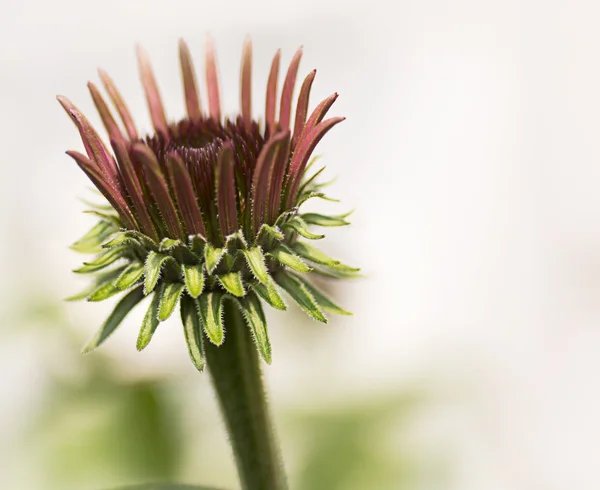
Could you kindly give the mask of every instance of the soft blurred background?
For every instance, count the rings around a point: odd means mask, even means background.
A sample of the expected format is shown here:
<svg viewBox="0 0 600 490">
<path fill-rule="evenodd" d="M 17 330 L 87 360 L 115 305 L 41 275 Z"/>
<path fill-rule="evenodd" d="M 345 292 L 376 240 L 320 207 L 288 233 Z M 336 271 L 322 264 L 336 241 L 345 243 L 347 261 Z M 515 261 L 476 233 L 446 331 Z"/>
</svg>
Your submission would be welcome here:
<svg viewBox="0 0 600 490">
<path fill-rule="evenodd" d="M 353 2 L 332 0 L 223 2 L 132 0 L 78 1 L 0 1 L 0 252 L 2 272 L 0 282 L 0 488 L 20 490 L 99 490 L 117 485 L 169 480 L 237 488 L 235 472 L 207 375 L 198 375 L 188 360 L 180 325 L 163 324 L 149 348 L 139 355 L 134 347 L 142 312 L 131 315 L 101 350 L 85 357 L 78 353 L 112 306 L 62 302 L 83 285 L 71 271 L 82 258 L 66 248 L 94 223 L 76 197 L 89 197 L 87 180 L 63 151 L 82 148 L 76 131 L 54 98 L 57 93 L 66 95 L 99 126 L 86 86 L 100 65 L 113 76 L 142 128 L 151 128 L 133 57 L 135 43 L 142 43 L 150 53 L 170 118 L 181 117 L 183 108 L 176 51 L 178 37 L 187 39 L 200 70 L 205 34 L 211 32 L 217 45 L 226 113 L 236 112 L 239 61 L 244 36 L 252 35 L 255 57 L 254 82 L 255 109 L 261 108 L 270 59 L 278 46 L 287 62 L 299 44 L 305 47 L 300 74 L 318 68 L 312 104 L 337 90 L 341 95 L 331 113 L 348 117 L 319 146 L 329 177 L 340 176 L 330 192 L 343 200 L 339 212 L 355 207 L 352 227 L 331 230 L 323 249 L 365 270 L 366 278 L 329 288 L 332 295 L 356 314 L 319 326 L 294 310 L 289 316 L 268 312 L 275 360 L 265 373 L 293 490 L 572 490 L 600 488 L 600 241 L 600 55 L 600 8 L 596 2 L 523 0 L 417 0 Z"/>
</svg>

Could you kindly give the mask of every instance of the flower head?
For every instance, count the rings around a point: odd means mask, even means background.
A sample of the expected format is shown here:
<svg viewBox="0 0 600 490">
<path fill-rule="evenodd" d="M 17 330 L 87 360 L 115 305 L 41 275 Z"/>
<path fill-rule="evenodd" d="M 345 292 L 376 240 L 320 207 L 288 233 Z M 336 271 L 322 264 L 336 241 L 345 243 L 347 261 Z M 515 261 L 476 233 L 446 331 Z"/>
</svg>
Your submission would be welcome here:
<svg viewBox="0 0 600 490">
<path fill-rule="evenodd" d="M 322 137 L 343 118 L 324 118 L 337 97 L 336 93 L 325 99 L 309 114 L 309 95 L 316 71 L 309 72 L 301 87 L 292 124 L 292 97 L 302 51 L 295 52 L 278 95 L 279 50 L 273 59 L 266 89 L 264 128 L 252 118 L 251 87 L 252 46 L 248 40 L 244 46 L 241 68 L 241 114 L 234 118 L 222 117 L 215 54 L 210 40 L 206 52 L 207 109 L 201 103 L 188 46 L 181 40 L 179 50 L 187 117 L 177 122 L 168 121 L 146 51 L 138 49 L 139 68 L 155 133 L 141 138 L 124 101 L 110 77 L 101 70 L 99 75 L 123 125 L 121 129 L 96 85 L 87 84 L 109 137 L 112 154 L 83 114 L 65 96 L 57 98 L 79 130 L 86 152 L 67 151 L 111 205 L 91 211 L 101 219 L 73 248 L 78 251 L 98 255 L 74 272 L 95 274 L 92 288 L 75 297 L 97 302 L 125 291 L 122 299 L 84 351 L 93 350 L 113 332 L 125 316 L 143 297 L 153 295 L 136 343 L 139 350 L 147 346 L 160 322 L 170 317 L 179 302 L 186 338 L 193 363 L 202 370 L 203 336 L 218 346 L 226 339 L 221 306 L 225 300 L 235 301 L 244 315 L 260 353 L 268 364 L 271 360 L 271 350 L 261 300 L 280 310 L 287 308 L 280 294 L 280 287 L 315 320 L 327 322 L 322 310 L 348 314 L 313 286 L 305 275 L 316 273 L 338 278 L 353 275 L 357 270 L 332 259 L 304 241 L 324 238 L 310 231 L 308 225 L 339 226 L 348 224 L 342 216 L 327 216 L 314 213 L 301 214 L 299 208 L 308 198 L 326 198 L 316 180 L 322 169 L 307 178 L 311 154 Z"/>
</svg>

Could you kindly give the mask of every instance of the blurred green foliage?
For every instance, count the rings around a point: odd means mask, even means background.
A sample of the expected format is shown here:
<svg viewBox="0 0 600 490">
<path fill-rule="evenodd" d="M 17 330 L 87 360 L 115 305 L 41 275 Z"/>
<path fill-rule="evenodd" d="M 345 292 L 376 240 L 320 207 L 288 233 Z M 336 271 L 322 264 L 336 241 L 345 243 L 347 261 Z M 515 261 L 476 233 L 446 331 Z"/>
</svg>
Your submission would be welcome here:
<svg viewBox="0 0 600 490">
<path fill-rule="evenodd" d="M 28 304 L 26 311 L 19 312 L 21 323 L 35 329 L 44 326 L 44 335 L 59 339 L 73 356 L 70 360 L 78 376 L 66 376 L 51 366 L 63 362 L 50 352 L 46 357 L 51 381 L 45 388 L 37 418 L 28 435 L 29 443 L 39 454 L 40 486 L 33 490 L 96 490 L 110 488 L 125 490 L 211 490 L 207 487 L 148 483 L 183 480 L 182 475 L 197 475 L 200 482 L 209 462 L 193 461 L 194 467 L 190 472 L 190 449 L 209 435 L 195 429 L 192 434 L 184 429 L 191 421 L 181 408 L 192 402 L 189 393 L 175 389 L 164 379 L 126 379 L 117 373 L 113 360 L 100 351 L 91 356 L 79 356 L 81 340 L 64 316 L 59 302 L 40 301 Z M 337 409 L 328 406 L 322 411 L 305 411 L 289 410 L 280 415 L 280 434 L 298 448 L 290 485 L 294 490 L 401 490 L 417 488 L 423 471 L 408 451 L 400 449 L 389 441 L 390 429 L 397 434 L 408 428 L 424 401 L 420 394 L 403 393 L 365 403 L 348 401 Z M 223 452 L 222 458 L 231 458 L 230 454 Z"/>
</svg>

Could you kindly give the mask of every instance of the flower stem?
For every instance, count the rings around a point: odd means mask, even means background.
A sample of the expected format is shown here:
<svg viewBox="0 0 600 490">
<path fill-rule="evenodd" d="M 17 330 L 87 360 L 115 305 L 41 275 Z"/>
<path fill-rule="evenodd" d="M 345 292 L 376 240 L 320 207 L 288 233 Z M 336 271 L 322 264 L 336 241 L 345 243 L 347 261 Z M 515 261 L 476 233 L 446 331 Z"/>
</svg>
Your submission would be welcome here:
<svg viewBox="0 0 600 490">
<path fill-rule="evenodd" d="M 226 340 L 219 348 L 206 340 L 205 345 L 205 355 L 229 434 L 243 490 L 285 490 L 287 486 L 277 442 L 273 431 L 264 390 L 257 351 L 243 317 L 231 300 L 224 303 L 224 324 L 226 328 Z"/>
</svg>

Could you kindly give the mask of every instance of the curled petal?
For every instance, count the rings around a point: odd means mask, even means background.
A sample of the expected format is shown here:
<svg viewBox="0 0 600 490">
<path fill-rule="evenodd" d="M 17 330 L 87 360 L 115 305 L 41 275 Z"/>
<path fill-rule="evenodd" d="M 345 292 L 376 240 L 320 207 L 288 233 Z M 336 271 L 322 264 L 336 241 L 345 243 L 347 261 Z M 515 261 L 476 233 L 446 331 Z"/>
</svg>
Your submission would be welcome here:
<svg viewBox="0 0 600 490">
<path fill-rule="evenodd" d="M 241 105 L 242 115 L 246 128 L 250 128 L 252 120 L 251 91 L 252 57 L 252 46 L 251 42 L 248 38 L 244 44 L 241 71 Z"/>
<path fill-rule="evenodd" d="M 162 135 L 167 141 L 169 138 L 168 126 L 164 109 L 160 95 L 147 53 L 141 46 L 137 46 L 137 54 L 141 80 L 144 88 L 149 109 L 153 125 L 156 131 Z"/>
<path fill-rule="evenodd" d="M 123 141 L 111 140 L 111 143 L 119 164 L 125 187 L 133 203 L 142 231 L 148 236 L 157 241 L 158 237 L 156 230 L 148 213 L 147 208 L 142 189 L 138 176 Z"/>
<path fill-rule="evenodd" d="M 302 56 L 302 48 L 299 48 L 296 52 L 291 62 L 287 72 L 282 91 L 281 97 L 279 122 L 281 131 L 289 129 L 291 113 L 292 96 L 300 61 Z"/>
<path fill-rule="evenodd" d="M 167 183 L 155 156 L 147 146 L 141 143 L 135 143 L 132 148 L 133 156 L 144 166 L 146 179 L 169 233 L 172 238 L 183 239 L 183 233 L 181 229 L 175 206 L 170 195 Z"/>
<path fill-rule="evenodd" d="M 223 238 L 237 231 L 238 227 L 237 212 L 237 206 L 235 178 L 235 164 L 233 147 L 230 143 L 226 143 L 223 147 L 219 155 L 217 166 L 217 174 L 216 179 L 218 212 L 220 225 Z"/>
<path fill-rule="evenodd" d="M 173 152 L 167 156 L 167 165 L 172 185 L 173 190 L 187 230 L 188 234 L 199 234 L 206 237 L 206 233 L 201 213 L 195 196 L 191 178 L 180 156 L 177 153 Z"/>
<path fill-rule="evenodd" d="M 206 45 L 206 77 L 208 94 L 209 110 L 210 116 L 215 122 L 219 122 L 221 118 L 220 100 L 219 91 L 218 74 L 216 64 L 216 60 L 212 38 L 208 37 Z"/>
<path fill-rule="evenodd" d="M 288 180 L 287 199 L 287 206 L 291 207 L 295 200 L 305 167 L 312 152 L 323 136 L 334 126 L 345 119 L 344 117 L 334 117 L 321 122 L 315 127 L 303 138 L 302 138 L 295 151 L 291 161 Z"/>
<path fill-rule="evenodd" d="M 188 46 L 183 39 L 179 41 L 179 53 L 182 76 L 183 81 L 186 107 L 188 116 L 194 123 L 198 123 L 202 118 L 201 111 L 201 107 L 193 65 Z"/>
<path fill-rule="evenodd" d="M 316 70 L 313 70 L 305 79 L 302 85 L 297 103 L 294 130 L 292 141 L 292 148 L 295 148 L 304 128 L 307 116 L 310 92 L 312 84 L 316 75 Z"/>
<path fill-rule="evenodd" d="M 129 228 L 137 229 L 137 225 L 135 219 L 122 195 L 118 191 L 108 184 L 96 165 L 88 158 L 79 152 L 73 151 L 67 151 L 68 155 L 73 158 L 78 165 L 84 172 L 96 187 L 105 197 L 117 212 L 123 221 L 123 224 Z"/>
<path fill-rule="evenodd" d="M 101 94 L 98 89 L 93 83 L 89 82 L 88 87 L 93 100 L 96 107 L 110 138 L 119 141 L 124 141 L 124 137 L 119 128 Z"/>
<path fill-rule="evenodd" d="M 267 133 L 270 135 L 274 134 L 276 130 L 276 103 L 278 79 L 279 68 L 281 52 L 279 49 L 275 55 L 272 62 L 267 84 L 266 101 L 266 105 L 265 112 Z"/>
<path fill-rule="evenodd" d="M 125 127 L 130 140 L 134 141 L 138 139 L 138 133 L 129 111 L 121 95 L 114 84 L 114 83 L 107 73 L 100 69 L 98 72 L 104 86 L 117 110 L 122 121 Z"/>
<path fill-rule="evenodd" d="M 299 139 L 301 140 L 305 135 L 308 135 L 313 128 L 322 121 L 329 109 L 338 98 L 338 93 L 334 93 L 321 102 L 313 111 L 311 115 L 306 123 L 304 128 Z"/>
<path fill-rule="evenodd" d="M 97 163 L 98 167 L 107 183 L 116 190 L 119 188 L 116 164 L 112 156 L 108 151 L 97 133 L 87 119 L 66 97 L 58 96 L 57 99 L 72 119 L 77 127 L 79 131 L 87 153 L 89 158 Z"/>
</svg>

